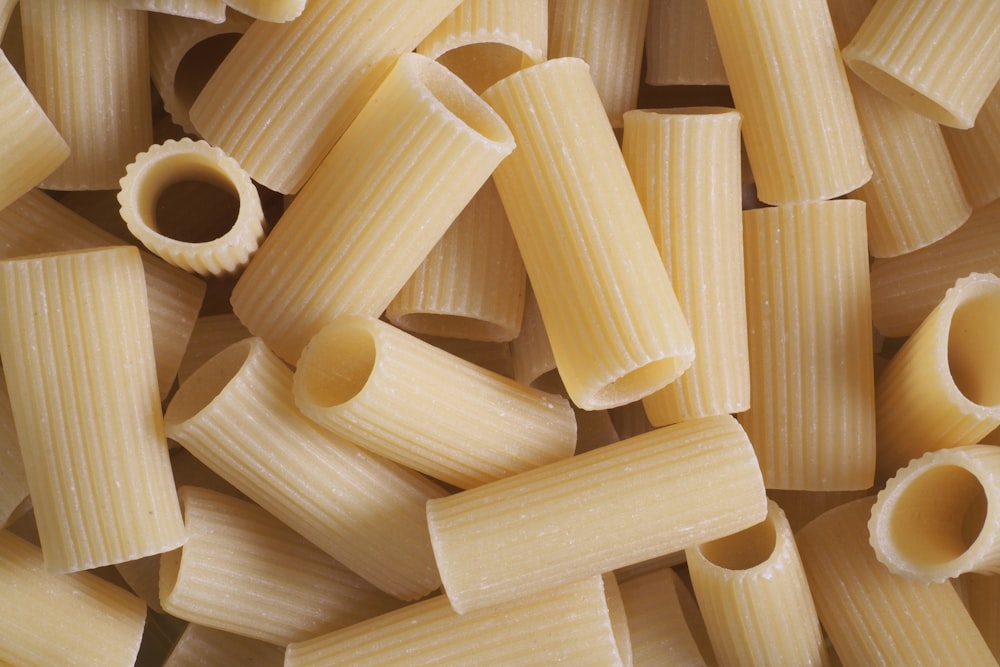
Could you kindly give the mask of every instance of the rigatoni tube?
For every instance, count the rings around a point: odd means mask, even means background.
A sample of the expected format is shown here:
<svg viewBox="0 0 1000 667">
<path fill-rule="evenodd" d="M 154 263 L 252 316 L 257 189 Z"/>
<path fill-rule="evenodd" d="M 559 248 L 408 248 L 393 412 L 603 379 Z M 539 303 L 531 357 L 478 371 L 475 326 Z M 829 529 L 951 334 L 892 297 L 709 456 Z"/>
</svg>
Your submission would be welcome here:
<svg viewBox="0 0 1000 667">
<path fill-rule="evenodd" d="M 673 381 L 690 366 L 695 352 L 690 332 L 654 244 L 620 150 L 584 61 L 574 58 L 560 58 L 529 68 L 503 79 L 482 94 L 509 125 L 519 145 L 493 174 L 543 317 L 559 372 L 571 399 L 581 408 L 595 410 L 631 403 Z"/>
<path fill-rule="evenodd" d="M 422 55 L 404 54 L 367 105 L 276 225 L 234 288 L 232 299 L 234 311 L 253 334 L 261 337 L 283 360 L 294 364 L 308 340 L 326 324 L 342 314 L 378 317 L 515 143 L 498 115 L 447 69 Z"/>
<path fill-rule="evenodd" d="M 528 387 L 485 370 L 380 321 L 368 318 L 344 317 L 323 328 L 308 344 L 298 362 L 293 387 L 297 407 L 309 418 L 343 438 L 384 457 L 461 488 L 470 488 L 574 455 L 576 425 L 572 409 L 567 399 Z"/>
<path fill-rule="evenodd" d="M 659 556 L 740 530 L 761 521 L 767 513 L 763 484 L 750 441 L 732 417 L 722 416 L 683 422 L 454 495 L 429 501 L 427 507 L 433 546 L 444 588 L 453 607 L 462 613 L 542 591 L 567 582 Z"/>
</svg>

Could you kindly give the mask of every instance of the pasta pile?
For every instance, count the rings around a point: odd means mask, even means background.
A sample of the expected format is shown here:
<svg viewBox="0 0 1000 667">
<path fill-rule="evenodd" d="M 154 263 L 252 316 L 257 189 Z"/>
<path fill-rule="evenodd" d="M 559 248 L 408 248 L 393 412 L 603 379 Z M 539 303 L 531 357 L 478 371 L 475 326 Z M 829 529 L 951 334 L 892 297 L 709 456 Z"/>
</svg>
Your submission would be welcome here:
<svg viewBox="0 0 1000 667">
<path fill-rule="evenodd" d="M 990 0 L 317 0 L 0 0 L 0 556 L 0 663 L 15 665 L 257 665 L 289 667 L 435 665 L 997 665 L 1000 655 L 1000 399 L 1000 4 Z"/>
</svg>

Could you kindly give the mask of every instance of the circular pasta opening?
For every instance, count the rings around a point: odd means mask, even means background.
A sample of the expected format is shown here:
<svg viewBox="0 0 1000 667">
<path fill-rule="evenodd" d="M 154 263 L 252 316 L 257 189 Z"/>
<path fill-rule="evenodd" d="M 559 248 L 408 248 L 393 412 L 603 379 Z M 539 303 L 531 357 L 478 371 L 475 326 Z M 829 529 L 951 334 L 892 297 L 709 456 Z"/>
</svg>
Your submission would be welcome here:
<svg viewBox="0 0 1000 667">
<path fill-rule="evenodd" d="M 348 320 L 329 325 L 314 336 L 304 351 L 295 374 L 296 388 L 308 402 L 322 408 L 335 407 L 351 400 L 364 388 L 374 369 L 377 358 L 377 346 L 373 331 L 365 320 Z"/>
<path fill-rule="evenodd" d="M 990 407 L 1000 406 L 1000 347 L 997 343 L 1000 339 L 1000 292 L 991 289 L 975 295 L 959 304 L 952 315 L 948 333 L 948 362 L 950 373 L 956 387 L 969 400 L 978 405 Z"/>
<path fill-rule="evenodd" d="M 152 215 L 146 218 L 151 229 L 173 240 L 190 243 L 203 243 L 213 241 L 226 235 L 235 226 L 240 210 L 240 199 L 235 187 L 225 178 L 207 180 L 183 180 L 167 184 L 153 195 L 155 206 Z"/>
<path fill-rule="evenodd" d="M 942 465 L 928 470 L 912 480 L 900 494 L 891 510 L 890 531 L 893 546 L 900 556 L 917 565 L 939 565 L 956 559 L 968 550 L 977 539 L 985 523 L 987 504 L 985 490 L 976 476 L 962 466 Z"/>
<path fill-rule="evenodd" d="M 206 38 L 187 51 L 178 64 L 174 80 L 174 92 L 178 101 L 186 111 L 190 108 L 210 78 L 241 37 L 242 33 L 225 33 Z"/>
<path fill-rule="evenodd" d="M 182 423 L 195 416 L 205 408 L 217 397 L 242 369 L 249 359 L 255 344 L 261 345 L 260 340 L 246 339 L 230 346 L 207 361 L 190 376 L 178 389 L 168 407 L 164 419 L 168 425 Z"/>
<path fill-rule="evenodd" d="M 921 114 L 946 125 L 961 128 L 971 126 L 951 111 L 932 99 L 891 74 L 865 61 L 848 58 L 848 63 L 851 70 L 879 92 L 905 106 L 918 110 Z"/>
<path fill-rule="evenodd" d="M 743 570 L 755 567 L 767 561 L 775 551 L 777 538 L 773 523 L 768 517 L 762 522 L 740 532 L 700 545 L 699 549 L 704 558 L 719 567 L 731 570 Z"/>
<path fill-rule="evenodd" d="M 637 396 L 645 396 L 662 387 L 664 377 L 677 378 L 690 364 L 690 357 L 670 358 L 654 361 L 624 375 L 620 378 L 596 391 L 591 400 L 587 401 L 587 405 L 580 405 L 585 409 L 599 409 L 621 405 L 632 401 Z"/>
<path fill-rule="evenodd" d="M 437 62 L 445 66 L 479 94 L 501 79 L 520 70 L 524 66 L 525 57 L 521 50 L 506 44 L 495 42 L 483 42 L 461 46 L 446 52 L 437 58 Z"/>
</svg>

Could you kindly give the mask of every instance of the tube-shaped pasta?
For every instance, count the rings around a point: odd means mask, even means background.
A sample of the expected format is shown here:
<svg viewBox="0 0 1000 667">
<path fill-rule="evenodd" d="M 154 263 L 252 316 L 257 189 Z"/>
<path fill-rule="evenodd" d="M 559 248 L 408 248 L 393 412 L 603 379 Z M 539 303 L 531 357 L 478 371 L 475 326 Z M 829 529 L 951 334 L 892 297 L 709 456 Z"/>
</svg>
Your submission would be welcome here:
<svg viewBox="0 0 1000 667">
<path fill-rule="evenodd" d="M 288 22 L 299 17 L 306 7 L 307 0 L 225 0 L 227 5 L 233 9 L 257 20 L 280 23 Z"/>
<path fill-rule="evenodd" d="M 433 547 L 444 587 L 454 609 L 462 613 L 537 592 L 573 580 L 658 556 L 746 528 L 765 518 L 766 504 L 760 472 L 747 436 L 732 417 L 722 416 L 684 422 L 445 498 L 430 500 L 427 509 Z M 726 488 L 726 494 L 714 493 L 714 488 Z"/>
<path fill-rule="evenodd" d="M 224 22 L 216 23 L 166 14 L 153 14 L 149 15 L 150 73 L 153 82 L 162 99 L 164 108 L 170 115 L 171 120 L 189 134 L 197 134 L 189 118 L 190 107 L 212 74 L 252 22 L 250 17 L 231 11 Z"/>
<path fill-rule="evenodd" d="M 970 615 L 996 659 L 1000 660 L 1000 577 L 993 575 L 985 575 L 969 573 L 961 577 L 960 581 L 964 584 L 965 594 L 965 603 Z"/>
<path fill-rule="evenodd" d="M 708 0 L 708 5 L 735 103 L 743 118 L 742 132 L 760 200 L 772 204 L 785 204 L 838 197 L 861 186 L 871 177 L 860 129 L 825 0 L 793 0 L 777 3 L 760 0 Z"/>
<path fill-rule="evenodd" d="M 696 632 L 688 624 L 703 624 L 698 608 L 693 597 L 674 570 L 665 567 L 631 579 L 619 584 L 629 622 L 634 667 L 654 667 L 667 664 L 679 667 L 699 667 L 714 663 L 711 646 L 700 646 L 695 636 Z M 704 641 L 709 641 L 706 634 Z M 708 652 L 703 656 L 705 648 Z"/>
<path fill-rule="evenodd" d="M 62 190 L 91 190 L 114 189 L 126 165 L 152 142 L 152 118 L 149 79 L 148 33 L 146 15 L 139 11 L 120 9 L 105 0 L 79 0 L 69 3 L 58 0 L 21 0 L 28 87 L 70 148 L 69 158 L 42 182 L 43 187 Z"/>
<path fill-rule="evenodd" d="M 165 610 L 176 617 L 273 644 L 284 645 L 326 633 L 371 618 L 401 606 L 402 602 L 379 590 L 262 509 L 252 503 L 196 487 L 183 487 L 179 491 L 188 538 L 182 548 L 161 556 L 160 579 L 160 600 Z"/>
<path fill-rule="evenodd" d="M 966 130 L 944 127 L 943 134 L 960 180 L 972 206 L 977 207 L 984 206 L 1000 198 L 1000 84 L 993 90 L 980 109 L 974 126 Z"/>
<path fill-rule="evenodd" d="M 875 460 L 875 411 L 872 341 L 864 203 L 846 200 L 747 210 L 743 214 L 751 389 L 750 409 L 738 416 L 755 447 L 768 488 L 814 490 L 848 490 L 869 488 L 873 483 Z"/>
<path fill-rule="evenodd" d="M 294 364 L 308 340 L 326 324 L 344 314 L 378 317 L 499 163 L 513 148 L 512 136 L 497 114 L 446 68 L 421 55 L 403 55 L 374 96 L 279 221 L 234 288 L 231 303 L 241 321 L 283 359 Z"/>
<path fill-rule="evenodd" d="M 405 599 L 417 599 L 438 587 L 439 581 L 434 565 L 424 510 L 426 499 L 444 494 L 444 490 L 421 476 L 342 441 L 309 421 L 295 407 L 292 392 L 292 371 L 254 337 L 228 347 L 199 368 L 176 393 L 165 414 L 167 434 L 254 501 L 342 563 L 384 591 Z"/>
<path fill-rule="evenodd" d="M 440 62 L 457 74 L 479 94 L 497 81 L 527 66 L 545 61 L 548 50 L 548 3 L 544 0 L 462 0 L 464 1 L 417 46 L 416 51 Z"/>
<path fill-rule="evenodd" d="M 509 344 L 504 343 L 498 343 L 468 340 L 468 339 L 438 337 L 421 335 L 419 338 L 442 350 L 462 359 L 507 378 L 514 378 L 513 365 Z"/>
<path fill-rule="evenodd" d="M 768 490 L 768 497 L 779 505 L 783 511 L 794 533 L 819 516 L 829 510 L 842 504 L 871 495 L 874 491 L 869 489 L 848 491 L 813 491 L 791 490 Z"/>
<path fill-rule="evenodd" d="M 293 387 L 296 404 L 304 415 L 341 437 L 379 455 L 463 489 L 474 487 L 574 455 L 577 423 L 567 399 L 529 387 L 487 371 L 424 342 L 377 319 L 344 316 L 321 330 L 307 345 L 297 365 Z M 436 409 L 438 405 L 448 405 L 448 411 Z"/>
<path fill-rule="evenodd" d="M 742 412 L 750 406 L 750 390 L 741 206 L 739 113 L 725 108 L 686 108 L 660 111 L 627 111 L 622 150 L 658 249 L 694 338 L 695 356 L 692 366 L 677 380 L 642 400 L 652 424 L 663 425 L 691 418 Z"/>
<path fill-rule="evenodd" d="M 188 18 L 214 24 L 221 24 L 226 19 L 226 2 L 222 0 L 110 0 L 117 9 L 136 10 Z"/>
<path fill-rule="evenodd" d="M 203 364 L 230 345 L 250 336 L 249 332 L 234 314 L 230 313 L 199 317 L 195 323 L 188 345 L 178 371 L 178 379 L 181 384 Z"/>
<path fill-rule="evenodd" d="M 339 631 L 290 645 L 287 649 L 285 667 L 324 667 L 361 665 L 392 667 L 402 664 L 486 664 L 511 666 L 560 663 L 599 667 L 623 665 L 615 643 L 602 577 L 592 576 L 505 604 L 462 614 L 455 613 L 444 596 L 432 598 Z"/>
<path fill-rule="evenodd" d="M 387 307 L 386 316 L 393 324 L 414 333 L 497 342 L 511 341 L 519 334 L 523 316 L 526 275 L 519 251 L 493 180 L 489 178 L 460 214 Z"/>
<path fill-rule="evenodd" d="M 163 430 L 141 260 L 134 247 L 116 247 L 0 261 L 0 352 L 47 568 L 54 572 L 75 571 L 138 558 L 178 547 L 185 537 Z"/>
<path fill-rule="evenodd" d="M 844 667 L 879 665 L 901 667 L 945 661 L 950 664 L 973 665 L 994 665 L 995 661 L 953 587 L 947 583 L 924 583 L 893 574 L 877 560 L 868 542 L 867 522 L 875 498 L 865 498 L 829 510 L 797 533 L 796 539 L 818 614 Z"/>
<path fill-rule="evenodd" d="M 1000 448 L 992 445 L 969 445 L 928 452 L 897 472 L 879 494 L 869 523 L 870 541 L 877 558 L 893 572 L 920 580 L 941 582 L 968 572 L 1000 573 L 1000 528 L 996 519 L 1000 497 Z"/>
<path fill-rule="evenodd" d="M 228 667 L 235 664 L 245 664 L 257 667 L 282 667 L 284 663 L 284 647 L 191 623 L 189 623 L 171 650 L 162 667 Z"/>
<path fill-rule="evenodd" d="M 695 354 L 690 332 L 648 229 L 642 208 L 585 63 L 577 58 L 560 58 L 520 71 L 493 86 L 482 95 L 508 121 L 519 146 L 496 170 L 494 178 L 524 260 L 562 379 L 573 403 L 584 409 L 602 409 L 630 403 L 668 384 L 689 367 Z"/>
<path fill-rule="evenodd" d="M 15 521 L 30 505 L 28 484 L 18 442 L 10 400 L 5 381 L 0 377 L 0 530 Z"/>
<path fill-rule="evenodd" d="M 824 646 L 822 632 L 791 528 L 780 507 L 772 501 L 768 501 L 768 514 L 763 522 L 728 536 L 686 549 L 687 562 L 693 586 L 716 656 L 723 665 L 830 665 L 830 659 Z"/>
<path fill-rule="evenodd" d="M 395 58 L 409 51 L 458 5 L 460 0 L 350 0 L 346 2 L 309 1 L 298 19 L 284 23 L 257 21 L 238 42 L 206 84 L 190 109 L 190 120 L 203 138 L 235 158 L 254 180 L 276 191 L 288 194 L 297 192 L 333 147 L 392 68 Z M 394 161 L 379 153 L 380 161 Z"/>
<path fill-rule="evenodd" d="M 644 37 L 646 33 L 649 0 L 622 0 L 618 2 L 591 2 L 587 0 L 549 0 L 549 35 L 548 54 L 550 58 L 574 57 L 584 60 L 590 67 L 590 73 L 612 126 L 622 127 L 624 112 L 636 108 L 640 81 Z"/>
<path fill-rule="evenodd" d="M 235 273 L 244 268 L 264 237 L 264 216 L 258 193 L 251 179 L 235 160 L 205 142 L 183 138 L 179 141 L 169 140 L 137 155 L 120 181 L 119 201 L 122 215 L 130 232 L 149 250 L 172 265 L 203 276 L 219 277 Z M 173 221 L 162 219 L 157 207 L 158 199 L 172 186 L 191 181 L 202 183 L 233 196 L 238 200 L 238 212 L 230 227 L 213 240 L 195 241 L 173 237 L 170 230 Z"/>
<path fill-rule="evenodd" d="M 1000 62 L 991 56 L 1000 46 L 1000 5 L 990 0 L 959 0 L 945 4 L 914 3 L 907 0 L 878 0 L 852 40 L 843 50 L 843 57 L 848 66 L 873 87 L 888 97 L 942 124 L 959 128 L 972 128 L 980 108 L 1000 78 Z"/>
<path fill-rule="evenodd" d="M 0 51 L 0 99 L 4 100 L 3 117 L 0 123 L 0 142 L 6 155 L 11 157 L 0 162 L 0 210 L 9 205 L 48 177 L 69 156 L 69 147 L 4 54 Z"/>
<path fill-rule="evenodd" d="M 513 377 L 520 383 L 530 386 L 539 386 L 535 384 L 545 375 L 556 370 L 556 363 L 536 298 L 529 283 L 526 291 L 524 312 L 521 329 L 517 338 L 512 341 L 510 346 L 514 373 Z"/>
<path fill-rule="evenodd" d="M 656 86 L 679 85 L 727 85 L 728 81 L 709 13 L 706 0 L 649 0 L 647 30 L 645 39 L 646 69 L 645 83 Z"/>
<path fill-rule="evenodd" d="M 6 530 L 0 530 L 0 615 L 4 620 L 0 625 L 0 662 L 11 665 L 74 665 L 98 667 L 125 667 L 134 665 L 143 633 L 146 608 L 141 599 L 89 572 L 62 575 L 45 572 L 41 550 Z"/>
<path fill-rule="evenodd" d="M 876 416 L 879 476 L 887 479 L 911 459 L 933 450 L 974 443 L 1000 425 L 1000 349 L 996 344 L 1000 331 L 1000 279 L 992 274 L 971 274 L 957 282 L 892 359 L 876 384 Z"/>
<path fill-rule="evenodd" d="M 164 262 L 143 250 L 140 254 L 142 260 L 160 398 L 166 397 L 173 383 L 205 295 L 206 285 L 204 281 Z M 123 241 L 83 218 L 40 191 L 35 189 L 0 211 L 0 259 L 52 252 L 117 245 Z"/>
</svg>

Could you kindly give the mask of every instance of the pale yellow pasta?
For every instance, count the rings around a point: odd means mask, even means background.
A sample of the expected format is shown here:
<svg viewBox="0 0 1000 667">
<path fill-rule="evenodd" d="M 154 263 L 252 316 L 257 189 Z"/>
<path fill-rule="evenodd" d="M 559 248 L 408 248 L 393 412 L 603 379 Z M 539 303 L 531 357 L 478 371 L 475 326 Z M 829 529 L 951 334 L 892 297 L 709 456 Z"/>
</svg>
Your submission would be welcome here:
<svg viewBox="0 0 1000 667">
<path fill-rule="evenodd" d="M 893 476 L 879 494 L 869 523 L 870 541 L 877 558 L 895 573 L 919 580 L 939 582 L 969 572 L 1000 573 L 1000 534 L 996 517 L 1000 500 L 1000 483 L 997 478 L 1000 467 L 1000 448 L 992 445 L 967 445 L 930 452 L 912 461 Z"/>
<path fill-rule="evenodd" d="M 623 667 L 633 667 L 633 660 L 630 630 L 619 585 L 613 572 L 606 572 L 601 575 L 604 585 L 606 600 L 616 648 Z"/>
<path fill-rule="evenodd" d="M 283 359 L 293 364 L 310 338 L 326 324 L 342 314 L 378 317 L 497 165 L 513 148 L 512 136 L 496 113 L 446 68 L 419 54 L 402 55 L 375 95 L 279 221 L 237 283 L 231 299 L 234 311 L 253 334 L 259 336 Z"/>
<path fill-rule="evenodd" d="M 161 398 L 166 397 L 172 386 L 205 295 L 206 287 L 204 281 L 141 251 L 159 391 Z M 0 259 L 51 252 L 117 245 L 123 243 L 120 239 L 96 226 L 37 189 L 26 194 L 5 208 L 0 209 Z"/>
<path fill-rule="evenodd" d="M 296 193 L 320 164 L 392 68 L 396 57 L 409 51 L 458 5 L 460 0 L 351 0 L 344 2 L 309 1 L 299 18 L 285 23 L 257 21 L 224 59 L 191 107 L 190 120 L 201 136 L 235 158 L 255 181 L 284 194 Z"/>
<path fill-rule="evenodd" d="M 114 569 L 121 578 L 134 593 L 140 597 L 153 612 L 160 614 L 165 613 L 159 601 L 159 572 L 160 554 L 154 555 L 115 564 Z"/>
<path fill-rule="evenodd" d="M 768 488 L 822 491 L 866 489 L 872 485 L 875 465 L 875 413 L 872 338 L 864 203 L 845 200 L 747 210 L 743 215 L 751 389 L 750 408 L 738 416 L 755 447 Z"/>
<path fill-rule="evenodd" d="M 587 0 L 550 0 L 548 16 L 549 31 L 548 58 L 574 57 L 584 60 L 590 67 L 590 73 L 609 120 L 614 127 L 622 127 L 624 112 L 636 108 L 640 81 L 644 38 L 646 30 L 649 0 L 622 0 L 618 2 L 591 2 Z"/>
<path fill-rule="evenodd" d="M 230 346 L 199 368 L 175 394 L 165 413 L 167 435 L 197 456 L 201 461 L 257 503 L 333 557 L 381 589 L 403 599 L 417 599 L 437 588 L 440 582 L 434 564 L 424 510 L 427 499 L 445 494 L 444 490 L 419 475 L 361 450 L 313 424 L 295 408 L 292 392 L 292 371 L 255 337 Z"/>
<path fill-rule="evenodd" d="M 964 585 L 965 592 L 964 601 L 971 617 L 996 659 L 1000 660 L 1000 577 L 993 575 L 986 575 L 970 573 L 961 576 L 960 580 Z"/>
<path fill-rule="evenodd" d="M 663 425 L 698 417 L 742 412 L 750 407 L 750 390 L 741 206 L 739 113 L 728 109 L 705 107 L 655 111 L 637 110 L 626 113 L 622 150 L 657 246 L 694 339 L 695 357 L 692 366 L 677 380 L 642 400 L 652 424 Z"/>
<path fill-rule="evenodd" d="M 797 533 L 796 539 L 819 617 L 844 667 L 879 665 L 890 667 L 908 667 L 925 664 L 992 665 L 996 663 L 954 589 L 949 583 L 924 583 L 890 573 L 876 558 L 868 542 L 867 524 L 874 497 L 851 502 L 826 512 Z"/>
<path fill-rule="evenodd" d="M 348 626 L 399 607 L 403 603 L 371 585 L 255 504 L 197 487 L 182 487 L 179 491 L 188 538 L 182 548 L 161 556 L 159 592 L 164 610 L 178 618 L 277 645 L 285 645 Z"/>
<path fill-rule="evenodd" d="M 1000 61 L 992 56 L 1000 46 L 1000 5 L 990 0 L 958 0 L 947 3 L 915 3 L 908 0 L 878 0 L 842 54 L 847 65 L 877 90 L 901 104 L 944 125 L 960 128 L 972 127 L 979 109 L 1000 78 Z"/>
<path fill-rule="evenodd" d="M 709 652 L 705 657 L 689 623 L 703 625 L 698 608 L 692 596 L 678 576 L 671 568 L 665 567 L 623 582 L 620 587 L 630 628 L 634 667 L 654 667 L 665 665 L 680 667 L 699 667 L 715 663 L 710 645 L 706 646 Z"/>
<path fill-rule="evenodd" d="M 767 512 L 761 476 L 748 438 L 732 417 L 722 416 L 684 422 L 448 497 L 429 500 L 427 510 L 433 546 L 444 589 L 453 607 L 461 613 L 529 595 L 577 579 L 668 553 L 740 530 L 761 521 Z"/>
<path fill-rule="evenodd" d="M 235 664 L 252 665 L 256 667 L 282 667 L 284 663 L 284 647 L 241 636 L 192 623 L 188 625 L 171 650 L 162 667 L 230 667 Z"/>
<path fill-rule="evenodd" d="M 49 176 L 69 156 L 69 147 L 19 76 L 5 54 L 0 51 L 0 96 L 4 101 L 2 122 L 0 126 L 0 143 L 7 158 L 0 165 L 0 210 L 15 201 Z"/>
<path fill-rule="evenodd" d="M 513 377 L 523 384 L 533 386 L 547 374 L 557 370 L 556 363 L 534 292 L 529 283 L 527 286 L 522 324 L 518 337 L 512 341 L 510 346 L 514 373 Z"/>
<path fill-rule="evenodd" d="M 993 89 L 980 110 L 973 127 L 965 130 L 946 127 L 942 128 L 953 162 L 970 203 L 975 207 L 984 206 L 1000 198 L 1000 84 Z"/>
<path fill-rule="evenodd" d="M 433 345 L 438 348 L 488 370 L 508 378 L 514 378 L 513 363 L 509 344 L 479 341 L 456 338 L 449 338 L 421 335 L 417 335 L 420 339 Z"/>
<path fill-rule="evenodd" d="M 641 206 L 585 62 L 576 58 L 559 58 L 515 73 L 488 89 L 483 96 L 508 123 L 519 145 L 493 174 L 542 314 L 560 375 L 573 402 L 583 409 L 604 409 L 635 401 L 668 384 L 689 367 L 695 354 L 690 332 L 650 235 Z"/>
<path fill-rule="evenodd" d="M 891 476 L 911 459 L 933 450 L 975 443 L 1000 425 L 1000 349 L 996 344 L 1000 331 L 1000 278 L 992 274 L 972 274 L 959 280 L 895 355 L 876 385 L 876 417 L 878 448 L 878 473 L 883 479 Z"/>
<path fill-rule="evenodd" d="M 874 493 L 871 489 L 848 491 L 813 491 L 768 489 L 767 496 L 781 507 L 793 531 L 796 532 L 811 521 L 827 511 L 842 504 L 865 497 Z"/>
<path fill-rule="evenodd" d="M 205 142 L 183 138 L 155 145 L 135 157 L 120 181 L 119 201 L 122 216 L 129 230 L 146 248 L 172 265 L 203 276 L 220 277 L 236 273 L 243 269 L 264 238 L 264 216 L 257 190 L 251 179 L 236 161 L 217 148 Z M 172 221 L 161 219 L 163 213 L 156 208 L 160 198 L 172 186 L 191 181 L 198 182 L 235 196 L 238 200 L 238 211 L 228 230 L 215 239 L 192 241 L 186 237 L 174 238 L 169 230 Z"/>
<path fill-rule="evenodd" d="M 5 381 L 0 377 L 0 530 L 17 519 L 30 508 L 29 489 L 17 437 L 10 400 Z"/>
<path fill-rule="evenodd" d="M 226 4 L 232 9 L 258 20 L 271 22 L 282 23 L 294 20 L 300 16 L 306 7 L 307 0 L 225 0 Z"/>
<path fill-rule="evenodd" d="M 743 115 L 742 132 L 760 200 L 772 204 L 785 204 L 838 197 L 859 187 L 871 177 L 861 133 L 825 0 L 792 0 L 776 3 L 759 0 L 707 0 L 737 110 Z"/>
<path fill-rule="evenodd" d="M 723 538 L 686 549 L 687 563 L 696 597 L 716 656 L 722 665 L 830 665 L 831 661 L 824 646 L 822 632 L 791 528 L 780 507 L 769 500 L 767 517 L 763 522 Z"/>
<path fill-rule="evenodd" d="M 457 615 L 444 596 L 432 598 L 348 628 L 288 646 L 285 667 L 324 667 L 360 665 L 394 667 L 401 664 L 422 665 L 448 665 L 467 664 L 523 666 L 545 664 L 567 664 L 598 667 L 621 666 L 622 662 L 617 650 L 601 576 L 592 576 L 505 604 Z"/>
<path fill-rule="evenodd" d="M 493 180 L 489 178 L 460 214 L 387 307 L 386 318 L 397 326 L 415 333 L 498 342 L 510 341 L 519 335 L 523 316 L 526 275 L 519 251 Z"/>
<path fill-rule="evenodd" d="M 119 9 L 106 0 L 75 0 L 71 3 L 54 0 L 22 0 L 21 5 L 28 87 L 70 148 L 70 157 L 41 183 L 43 187 L 60 190 L 91 190 L 114 189 L 126 165 L 152 142 L 152 120 L 149 78 L 149 56 L 146 14 L 138 11 Z"/>
<path fill-rule="evenodd" d="M 728 81 L 709 14 L 706 0 L 650 0 L 645 45 L 646 68 L 645 83 L 656 86 L 677 85 L 727 85 Z"/>
<path fill-rule="evenodd" d="M 11 23 L 18 5 L 19 0 L 0 0 L 0 37 L 4 37 L 7 30 Z M 19 27 L 19 11 L 17 20 Z"/>
<path fill-rule="evenodd" d="M 216 24 L 222 23 L 226 17 L 226 2 L 222 0 L 111 0 L 114 6 L 121 9 L 134 10 L 141 10 L 152 13 L 160 13 L 193 19 Z"/>
<path fill-rule="evenodd" d="M 180 126 L 189 134 L 197 134 L 189 118 L 190 107 L 212 74 L 252 22 L 250 18 L 237 12 L 230 12 L 223 23 L 216 23 L 162 13 L 149 15 L 150 73 L 153 82 L 162 99 L 164 108 L 174 123 Z"/>
<path fill-rule="evenodd" d="M 45 571 L 41 550 L 6 530 L 0 530 L 0 618 L 0 660 L 3 664 L 32 666 L 71 665 L 102 667 L 129 667 L 135 663 L 145 620 L 145 606 L 139 598 L 90 573 L 52 574 Z"/>
<path fill-rule="evenodd" d="M 250 336 L 249 332 L 234 314 L 229 313 L 199 317 L 196 321 L 178 371 L 178 379 L 181 384 L 204 363 L 216 354 L 232 344 Z"/>
<path fill-rule="evenodd" d="M 481 92 L 497 81 L 525 66 L 545 61 L 548 50 L 548 3 L 544 0 L 464 0 L 461 4 L 416 47 L 417 52 L 439 61 L 457 74 L 477 92 Z"/>
<path fill-rule="evenodd" d="M 370 318 L 343 317 L 326 326 L 310 340 L 299 359 L 292 386 L 297 407 L 310 419 L 342 438 L 383 457 L 460 488 L 470 488 L 572 456 L 576 440 L 576 425 L 572 409 L 567 399 L 525 386 L 487 371 L 439 349 L 384 322 Z"/>
<path fill-rule="evenodd" d="M 176 548 L 185 538 L 163 430 L 141 260 L 135 247 L 116 247 L 0 261 L 0 352 L 47 569 L 54 572 L 74 571 L 130 560 Z"/>
</svg>

